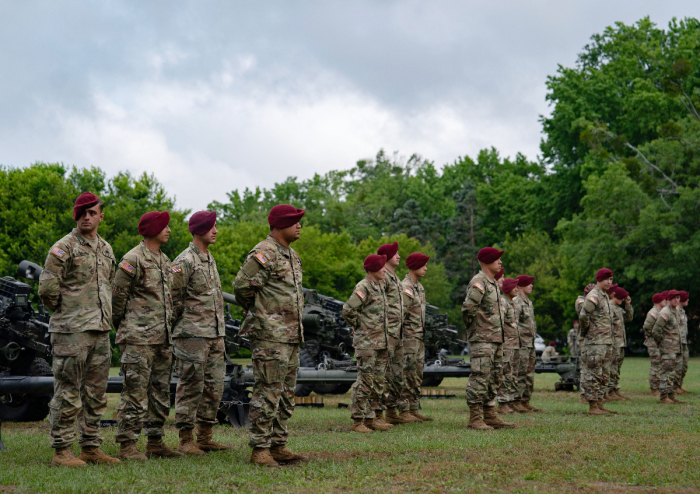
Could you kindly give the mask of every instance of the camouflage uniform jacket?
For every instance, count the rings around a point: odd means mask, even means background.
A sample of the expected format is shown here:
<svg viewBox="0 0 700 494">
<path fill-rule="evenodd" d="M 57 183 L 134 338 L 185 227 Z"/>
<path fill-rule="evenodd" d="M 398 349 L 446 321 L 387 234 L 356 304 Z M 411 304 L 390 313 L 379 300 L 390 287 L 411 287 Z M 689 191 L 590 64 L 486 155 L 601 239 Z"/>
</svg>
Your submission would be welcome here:
<svg viewBox="0 0 700 494">
<path fill-rule="evenodd" d="M 582 308 L 585 301 L 585 297 L 583 295 L 579 295 L 575 302 L 575 308 L 577 316 L 579 316 Z M 581 351 L 584 343 L 584 339 L 582 335 L 580 330 L 581 326 L 579 320 L 579 328 L 576 334 L 576 341 L 579 351 Z"/>
<path fill-rule="evenodd" d="M 96 239 L 86 239 L 77 228 L 56 243 L 49 252 L 39 282 L 39 295 L 44 305 L 53 312 L 50 320 L 49 331 L 55 333 L 76 333 L 88 331 L 109 331 L 112 317 L 112 297 L 111 280 L 114 275 L 116 262 L 111 246 L 98 235 Z M 94 249 L 90 244 L 97 245 Z"/>
<path fill-rule="evenodd" d="M 223 293 L 215 259 L 210 252 L 204 253 L 192 243 L 172 262 L 173 280 L 172 292 L 173 300 L 173 314 L 174 320 L 173 337 L 200 338 L 212 338 L 224 336 L 225 332 Z"/>
<path fill-rule="evenodd" d="M 490 280 L 484 272 L 480 270 L 469 283 L 465 300 L 462 306 L 462 317 L 467 329 L 467 334 L 470 342 L 503 343 L 503 313 L 500 288 L 495 280 Z"/>
<path fill-rule="evenodd" d="M 514 302 L 504 295 L 502 295 L 502 298 L 504 310 L 504 322 L 503 326 L 504 330 L 504 340 L 503 349 L 520 349 L 520 339 L 516 315 Z"/>
<path fill-rule="evenodd" d="M 613 341 L 613 322 L 614 315 L 608 295 L 597 286 L 595 286 L 586 297 L 582 308 L 579 315 L 581 334 L 584 336 L 586 345 L 612 345 Z"/>
<path fill-rule="evenodd" d="M 518 327 L 520 340 L 520 348 L 534 348 L 534 340 L 537 333 L 536 330 L 536 323 L 534 313 L 534 307 L 532 301 L 518 294 L 513 300 Z"/>
<path fill-rule="evenodd" d="M 625 322 L 630 322 L 633 318 L 633 308 L 627 303 L 623 309 L 622 305 L 613 304 L 613 309 L 615 312 L 614 335 L 614 343 L 615 347 L 626 347 L 626 333 Z"/>
<path fill-rule="evenodd" d="M 680 331 L 681 341 L 682 344 L 687 344 L 688 321 L 687 315 L 684 308 L 679 308 L 681 317 Z"/>
<path fill-rule="evenodd" d="M 643 325 L 643 330 L 645 337 L 644 345 L 647 346 L 651 345 L 656 347 L 656 343 L 652 336 L 652 331 L 658 317 L 658 313 L 662 310 L 655 307 L 652 307 L 647 314 L 645 321 Z"/>
<path fill-rule="evenodd" d="M 680 308 L 674 309 L 669 304 L 660 311 L 652 330 L 652 336 L 659 347 L 661 354 L 678 354 L 682 353 L 681 342 L 680 327 L 681 319 Z"/>
<path fill-rule="evenodd" d="M 173 274 L 169 258 L 161 251 L 154 253 L 142 242 L 131 250 L 120 261 L 112 285 L 113 325 L 117 331 L 116 344 L 154 345 L 172 343 L 171 334 L 173 316 L 171 290 Z"/>
<path fill-rule="evenodd" d="M 412 338 L 424 340 L 425 310 L 426 312 L 426 298 L 424 288 L 420 282 L 414 282 L 408 273 L 401 283 L 404 310 L 403 329 L 403 339 Z"/>
<path fill-rule="evenodd" d="M 303 341 L 303 330 L 302 319 L 303 313 L 302 264 L 299 256 L 292 248 L 282 244 L 270 235 L 251 250 L 233 282 L 234 295 L 237 301 L 248 314 L 242 324 L 240 335 L 259 340 L 290 344 L 297 344 Z"/>
<path fill-rule="evenodd" d="M 402 338 L 402 324 L 404 317 L 404 306 L 403 299 L 401 294 L 403 289 L 401 283 L 396 274 L 387 269 L 384 281 L 388 308 L 388 322 L 387 333 L 392 336 L 398 339 Z"/>
<path fill-rule="evenodd" d="M 375 282 L 367 276 L 355 286 L 352 294 L 343 307 L 343 316 L 354 329 L 353 345 L 356 350 L 377 350 L 387 348 L 388 305 L 383 281 Z"/>
</svg>

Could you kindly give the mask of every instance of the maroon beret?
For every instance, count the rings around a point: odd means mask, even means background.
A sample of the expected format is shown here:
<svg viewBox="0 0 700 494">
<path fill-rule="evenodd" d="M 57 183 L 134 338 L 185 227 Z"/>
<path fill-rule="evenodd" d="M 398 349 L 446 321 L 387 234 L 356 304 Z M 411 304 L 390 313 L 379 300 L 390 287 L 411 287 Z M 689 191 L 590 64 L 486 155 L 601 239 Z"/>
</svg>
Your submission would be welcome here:
<svg viewBox="0 0 700 494">
<path fill-rule="evenodd" d="M 657 293 L 653 295 L 652 299 L 652 303 L 654 304 L 658 304 L 665 300 L 663 293 Z"/>
<path fill-rule="evenodd" d="M 138 229 L 139 234 L 145 237 L 153 237 L 157 235 L 168 225 L 170 218 L 169 212 L 167 211 L 160 212 L 156 211 L 152 211 L 144 214 L 139 220 Z"/>
<path fill-rule="evenodd" d="M 592 289 L 596 286 L 594 283 L 589 283 L 584 289 L 584 296 L 588 295 Z"/>
<path fill-rule="evenodd" d="M 481 262 L 485 264 L 490 264 L 496 261 L 501 257 L 504 252 L 504 250 L 499 251 L 498 249 L 490 247 L 485 247 L 480 250 L 476 258 Z"/>
<path fill-rule="evenodd" d="M 190 216 L 188 230 L 194 235 L 203 235 L 213 228 L 216 222 L 216 211 L 200 211 Z"/>
<path fill-rule="evenodd" d="M 389 259 L 395 256 L 398 251 L 398 243 L 394 242 L 393 244 L 385 244 L 379 247 L 377 251 L 377 255 L 385 255 Z"/>
<path fill-rule="evenodd" d="M 554 347 L 556 346 L 556 342 L 555 341 L 551 341 L 549 345 Z"/>
<path fill-rule="evenodd" d="M 623 300 L 630 294 L 625 289 L 621 287 L 617 287 L 614 293 L 614 297 L 619 300 Z"/>
<path fill-rule="evenodd" d="M 73 217 L 76 222 L 87 208 L 94 206 L 99 203 L 99 198 L 95 195 L 90 192 L 84 192 L 76 199 L 73 210 Z"/>
<path fill-rule="evenodd" d="M 411 270 L 416 270 L 421 268 L 426 265 L 430 257 L 426 255 L 419 252 L 416 252 L 409 255 L 406 260 L 406 267 Z"/>
<path fill-rule="evenodd" d="M 680 301 L 683 303 L 687 301 L 689 298 L 689 292 L 685 291 L 681 291 L 681 297 Z"/>
<path fill-rule="evenodd" d="M 269 225 L 275 228 L 281 229 L 289 227 L 298 223 L 305 214 L 305 210 L 296 208 L 290 205 L 284 204 L 280 204 L 273 207 L 270 211 L 268 217 L 268 221 Z"/>
<path fill-rule="evenodd" d="M 500 268 L 502 269 L 494 276 L 495 280 L 499 280 L 504 274 L 504 268 Z"/>
<path fill-rule="evenodd" d="M 504 293 L 508 293 L 515 289 L 518 283 L 516 279 L 510 278 L 504 278 L 503 281 L 502 290 Z"/>
<path fill-rule="evenodd" d="M 663 300 L 667 300 L 668 292 L 669 291 L 665 291 L 661 292 L 661 294 L 663 298 Z"/>
<path fill-rule="evenodd" d="M 607 291 L 606 293 L 610 296 L 611 296 L 614 294 L 615 290 L 619 285 L 617 284 L 613 284 Z"/>
<path fill-rule="evenodd" d="M 597 273 L 596 276 L 596 280 L 599 282 L 603 281 L 613 276 L 613 271 L 609 269 L 605 268 L 601 268 Z"/>
<path fill-rule="evenodd" d="M 369 272 L 376 272 L 382 269 L 386 263 L 387 257 L 383 255 L 372 254 L 372 255 L 367 256 L 364 262 L 364 269 Z"/>
<path fill-rule="evenodd" d="M 519 287 L 525 287 L 531 285 L 535 279 L 535 277 L 526 275 L 520 275 L 516 277 L 516 281 L 517 281 Z"/>
<path fill-rule="evenodd" d="M 681 292 L 676 290 L 669 290 L 667 294 L 667 300 L 671 300 L 672 298 L 677 297 L 681 295 Z"/>
</svg>

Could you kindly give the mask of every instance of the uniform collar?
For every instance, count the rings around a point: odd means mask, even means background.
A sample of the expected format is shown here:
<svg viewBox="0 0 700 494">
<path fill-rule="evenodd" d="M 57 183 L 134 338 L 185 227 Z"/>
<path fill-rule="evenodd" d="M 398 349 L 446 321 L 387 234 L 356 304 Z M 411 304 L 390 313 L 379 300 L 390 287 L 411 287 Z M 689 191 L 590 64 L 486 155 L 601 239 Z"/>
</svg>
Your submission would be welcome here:
<svg viewBox="0 0 700 494">
<path fill-rule="evenodd" d="M 199 259 L 203 262 L 210 262 L 210 253 L 205 254 L 205 253 L 200 250 L 193 242 L 190 242 L 190 247 L 192 251 L 198 255 Z"/>
<path fill-rule="evenodd" d="M 85 237 L 77 228 L 72 229 L 72 233 L 76 239 L 80 242 L 81 245 L 90 245 L 90 240 Z M 98 233 L 96 237 L 98 247 L 102 244 L 102 240 Z"/>
<path fill-rule="evenodd" d="M 369 274 L 366 274 L 365 279 L 371 286 L 375 287 L 375 286 L 379 287 L 381 286 L 379 282 L 376 282 L 369 277 Z"/>
<path fill-rule="evenodd" d="M 290 246 L 286 246 L 273 237 L 272 235 L 268 235 L 268 239 L 272 241 L 277 247 L 280 251 L 286 255 L 289 255 L 291 248 Z"/>
<path fill-rule="evenodd" d="M 483 270 L 480 270 L 479 273 L 483 275 L 487 281 L 493 285 L 496 285 L 497 287 L 497 282 L 494 278 L 493 280 L 489 279 L 488 274 L 487 276 Z"/>
<path fill-rule="evenodd" d="M 409 280 L 415 289 L 419 288 L 420 284 L 418 281 L 416 281 L 414 282 L 412 278 L 411 279 L 410 274 L 407 273 L 405 279 Z"/>
<path fill-rule="evenodd" d="M 142 240 L 139 245 L 144 253 L 147 259 L 155 262 L 160 263 L 163 254 L 161 250 L 159 250 L 158 254 L 154 253 L 146 246 L 145 247 L 145 242 L 146 241 Z"/>
</svg>

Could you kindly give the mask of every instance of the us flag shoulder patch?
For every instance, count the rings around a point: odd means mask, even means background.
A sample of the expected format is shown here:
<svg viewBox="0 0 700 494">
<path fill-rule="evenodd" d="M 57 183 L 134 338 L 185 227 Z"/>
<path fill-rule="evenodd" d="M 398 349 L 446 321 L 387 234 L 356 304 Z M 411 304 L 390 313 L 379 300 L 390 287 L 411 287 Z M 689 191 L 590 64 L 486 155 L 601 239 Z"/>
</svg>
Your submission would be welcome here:
<svg viewBox="0 0 700 494">
<path fill-rule="evenodd" d="M 53 247 L 55 248 L 52 248 L 51 253 L 53 254 L 60 259 L 62 259 L 65 255 L 65 251 L 57 247 Z"/>
<path fill-rule="evenodd" d="M 662 313 L 658 315 L 660 315 L 660 317 L 661 317 L 666 321 L 668 321 L 668 316 Z"/>
<path fill-rule="evenodd" d="M 599 303 L 598 302 L 598 298 L 596 296 L 592 295 L 588 297 L 588 300 L 592 301 L 595 304 Z"/>
<path fill-rule="evenodd" d="M 355 292 L 360 298 L 360 299 L 364 300 L 366 296 L 365 293 L 360 290 L 358 290 Z"/>
<path fill-rule="evenodd" d="M 484 292 L 485 288 L 484 287 L 481 283 L 477 282 L 472 285 L 482 292 Z"/>
<path fill-rule="evenodd" d="M 657 318 L 657 314 L 652 312 L 650 312 L 649 315 L 650 315 L 654 318 Z"/>
<path fill-rule="evenodd" d="M 409 288 L 405 288 L 404 290 L 404 294 L 405 293 L 411 297 L 413 297 L 414 296 L 413 291 Z"/>
<path fill-rule="evenodd" d="M 264 265 L 269 261 L 266 257 L 262 252 L 259 252 L 255 254 L 256 261 L 257 260 L 260 264 Z"/>
<path fill-rule="evenodd" d="M 129 274 L 133 274 L 134 270 L 134 267 L 127 262 L 126 261 L 122 261 L 119 265 L 119 267 Z"/>
<path fill-rule="evenodd" d="M 171 267 L 173 268 L 172 269 L 173 273 L 181 273 L 182 271 L 182 269 L 180 265 L 175 265 Z"/>
</svg>

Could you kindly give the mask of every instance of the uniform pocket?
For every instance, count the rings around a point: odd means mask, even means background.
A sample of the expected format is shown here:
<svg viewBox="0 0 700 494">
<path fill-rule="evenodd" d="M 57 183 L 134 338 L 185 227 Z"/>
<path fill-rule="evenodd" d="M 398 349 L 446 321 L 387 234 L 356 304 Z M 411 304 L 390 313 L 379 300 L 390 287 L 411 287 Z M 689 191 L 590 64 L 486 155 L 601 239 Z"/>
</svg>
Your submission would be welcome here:
<svg viewBox="0 0 700 494">
<path fill-rule="evenodd" d="M 55 343 L 52 345 L 53 351 L 53 356 L 58 357 L 74 357 L 79 355 L 80 350 L 79 346 L 66 343 Z"/>
<path fill-rule="evenodd" d="M 266 348 L 268 349 L 255 349 L 252 355 L 253 367 L 256 380 L 260 380 L 265 384 L 274 384 L 282 381 L 282 374 L 280 361 L 281 359 L 281 354 L 279 350 Z"/>
</svg>

